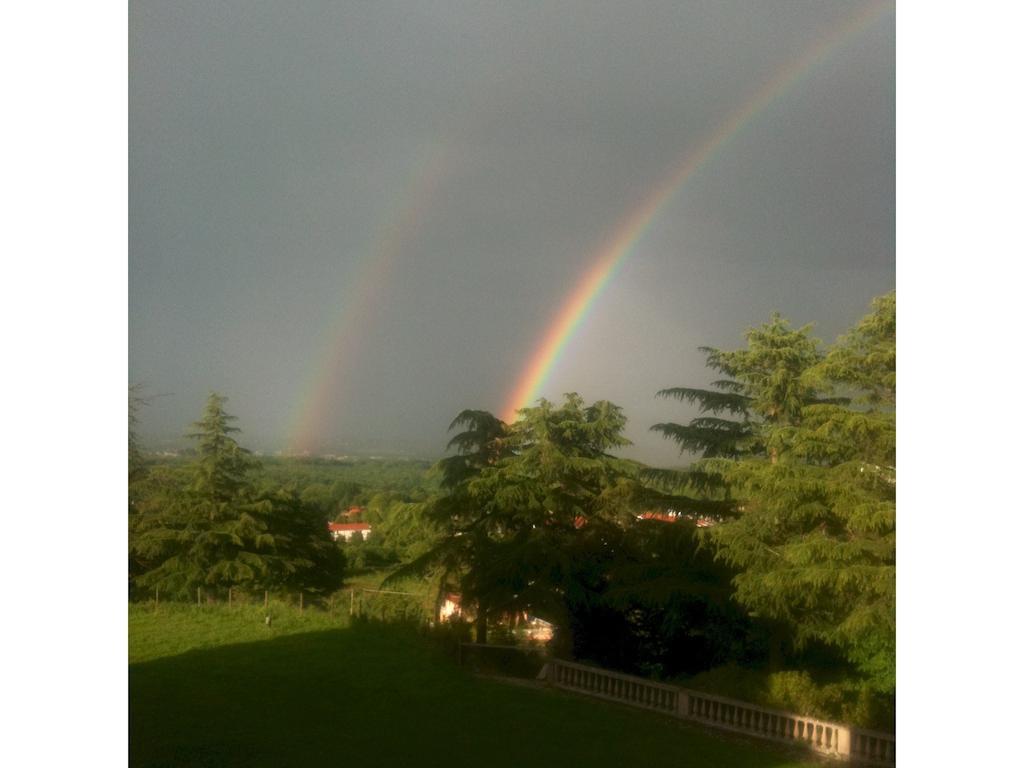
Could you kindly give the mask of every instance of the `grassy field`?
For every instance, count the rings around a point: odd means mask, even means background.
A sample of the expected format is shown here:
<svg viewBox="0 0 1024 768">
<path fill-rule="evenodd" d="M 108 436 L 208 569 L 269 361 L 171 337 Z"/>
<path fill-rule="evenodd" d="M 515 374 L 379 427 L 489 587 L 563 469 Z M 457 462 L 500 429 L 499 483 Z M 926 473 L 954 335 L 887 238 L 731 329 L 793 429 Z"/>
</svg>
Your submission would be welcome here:
<svg viewBox="0 0 1024 768">
<path fill-rule="evenodd" d="M 671 719 L 554 691 L 512 686 L 473 677 L 414 631 L 399 626 L 363 623 L 347 626 L 348 617 L 307 610 L 302 614 L 279 605 L 273 627 L 264 626 L 262 609 L 161 605 L 157 613 L 149 606 L 130 606 L 130 753 L 132 766 L 433 766 L 627 766 L 632 765 L 797 767 L 815 764 L 768 746 L 710 733 Z"/>
<path fill-rule="evenodd" d="M 131 665 L 160 658 L 175 656 L 190 651 L 212 648 L 233 644 L 267 641 L 293 634 L 336 629 L 348 625 L 347 606 L 339 606 L 338 615 L 332 616 L 325 611 L 311 610 L 300 612 L 292 606 L 272 601 L 269 612 L 273 618 L 271 626 L 266 626 L 264 619 L 267 613 L 262 604 L 228 608 L 222 605 L 200 607 L 189 604 L 163 603 L 155 612 L 152 604 L 129 604 L 129 661 Z"/>
</svg>

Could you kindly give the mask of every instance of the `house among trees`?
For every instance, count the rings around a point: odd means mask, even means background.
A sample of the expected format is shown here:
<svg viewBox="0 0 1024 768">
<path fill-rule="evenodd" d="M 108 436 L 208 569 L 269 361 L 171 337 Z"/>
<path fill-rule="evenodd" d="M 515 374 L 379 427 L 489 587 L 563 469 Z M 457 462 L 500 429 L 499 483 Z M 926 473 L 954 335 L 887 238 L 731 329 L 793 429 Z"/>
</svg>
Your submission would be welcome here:
<svg viewBox="0 0 1024 768">
<path fill-rule="evenodd" d="M 528 641 L 534 643 L 545 643 L 551 640 L 554 634 L 554 625 L 542 619 L 529 615 L 526 611 L 507 614 L 504 618 L 510 627 L 519 630 Z M 438 619 L 442 622 L 449 622 L 460 619 L 467 620 L 475 620 L 475 616 L 472 606 L 464 612 L 462 602 L 462 594 L 453 592 L 445 592 L 441 603 L 438 609 Z"/>
<path fill-rule="evenodd" d="M 347 543 L 356 533 L 360 533 L 363 540 L 368 539 L 372 530 L 370 524 L 363 522 L 354 522 L 340 523 L 330 522 L 327 525 L 333 540 L 336 541 L 343 538 Z"/>
<path fill-rule="evenodd" d="M 439 609 L 439 620 L 443 622 L 451 621 L 455 618 L 460 618 L 462 614 L 461 601 L 461 594 L 457 593 L 447 592 Z"/>
<path fill-rule="evenodd" d="M 680 519 L 686 519 L 692 521 L 697 528 L 705 528 L 713 526 L 717 522 L 713 518 L 705 516 L 698 516 L 690 514 L 683 514 L 670 510 L 667 512 L 649 511 L 641 513 L 637 517 L 638 520 L 655 520 L 663 522 L 674 522 Z"/>
<path fill-rule="evenodd" d="M 546 643 L 552 640 L 554 636 L 555 625 L 537 617 L 527 616 L 526 627 L 523 633 L 528 640 L 533 643 Z"/>
<path fill-rule="evenodd" d="M 648 511 L 642 513 L 637 516 L 637 520 L 655 520 L 663 522 L 675 522 L 679 516 L 673 512 L 664 512 Z"/>
</svg>

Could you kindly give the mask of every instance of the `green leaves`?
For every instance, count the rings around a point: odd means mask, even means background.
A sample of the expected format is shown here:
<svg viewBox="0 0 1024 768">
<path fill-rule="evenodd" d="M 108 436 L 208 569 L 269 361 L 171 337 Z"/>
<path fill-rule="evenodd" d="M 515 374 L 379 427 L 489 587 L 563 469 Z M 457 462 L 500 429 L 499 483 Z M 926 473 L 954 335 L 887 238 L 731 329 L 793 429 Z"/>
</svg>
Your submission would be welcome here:
<svg viewBox="0 0 1024 768">
<path fill-rule="evenodd" d="M 190 490 L 200 497 L 224 501 L 230 501 L 247 488 L 250 482 L 249 475 L 260 466 L 229 434 L 240 431 L 230 424 L 237 419 L 223 410 L 228 398 L 212 392 L 208 399 L 203 418 L 192 425 L 196 430 L 188 435 L 198 442 L 198 460 L 195 466 Z"/>
<path fill-rule="evenodd" d="M 733 351 L 705 348 L 709 367 L 728 374 L 732 380 L 715 386 L 747 397 L 744 423 L 699 416 L 687 425 L 661 424 L 653 426 L 685 450 L 701 452 L 703 459 L 689 471 L 680 490 L 707 494 L 691 479 L 703 473 L 720 478 L 737 514 L 708 530 L 718 557 L 739 571 L 733 580 L 736 599 L 754 614 L 787 622 L 798 645 L 815 639 L 839 647 L 876 687 L 890 691 L 895 683 L 885 657 L 894 645 L 895 559 L 895 373 L 895 295 L 890 294 L 874 301 L 874 311 L 824 354 L 805 328 L 794 330 L 776 314 L 770 322 L 747 333 L 747 348 Z M 678 388 L 662 392 L 701 406 L 702 413 L 728 410 L 721 394 L 705 390 Z M 844 396 L 830 396 L 841 387 Z"/>
<path fill-rule="evenodd" d="M 744 416 L 748 414 L 752 398 L 739 393 L 746 389 L 743 383 L 735 381 L 720 381 L 713 383 L 726 392 L 701 389 L 680 387 L 661 390 L 657 393 L 657 397 L 672 398 L 685 402 L 700 404 L 701 412 L 720 413 L 724 412 Z"/>
<path fill-rule="evenodd" d="M 746 441 L 754 434 L 751 427 L 747 424 L 719 419 L 700 418 L 692 420 L 689 426 L 670 423 L 654 424 L 650 429 L 659 432 L 679 445 L 681 451 L 700 453 L 706 457 L 734 457 L 739 455 L 746 445 Z"/>
<path fill-rule="evenodd" d="M 535 407 L 520 409 L 518 421 L 508 426 L 484 411 L 464 411 L 453 421 L 452 428 L 466 428 L 448 444 L 459 453 L 440 462 L 446 492 L 429 505 L 428 515 L 447 529 L 447 536 L 414 565 L 420 570 L 435 565 L 457 579 L 465 599 L 480 603 L 482 613 L 526 610 L 554 621 L 565 631 L 572 605 L 588 603 L 601 580 L 602 569 L 611 553 L 608 541 L 623 520 L 631 520 L 643 495 L 636 464 L 612 457 L 609 452 L 630 442 L 621 434 L 627 420 L 619 407 L 604 400 L 587 405 L 579 395 L 570 393 L 559 406 L 542 399 Z"/>
<path fill-rule="evenodd" d="M 199 442 L 197 459 L 180 481 L 155 485 L 148 499 L 140 507 L 131 542 L 132 554 L 149 568 L 136 579 L 140 586 L 186 596 L 198 586 L 217 589 L 239 586 L 255 589 L 287 587 L 318 591 L 339 586 L 344 566 L 344 556 L 330 540 L 319 513 L 290 491 L 257 492 L 252 477 L 259 466 L 229 434 L 239 431 L 230 425 L 234 418 L 222 410 L 227 398 L 214 394 L 209 398 L 203 419 L 196 423 L 192 437 Z"/>
<path fill-rule="evenodd" d="M 872 407 L 894 407 L 896 391 L 896 304 L 895 291 L 875 299 L 872 304 L 872 312 L 866 316 L 847 334 L 840 338 L 823 361 L 809 375 L 819 381 L 835 382 L 851 387 L 859 392 L 859 401 Z"/>
</svg>

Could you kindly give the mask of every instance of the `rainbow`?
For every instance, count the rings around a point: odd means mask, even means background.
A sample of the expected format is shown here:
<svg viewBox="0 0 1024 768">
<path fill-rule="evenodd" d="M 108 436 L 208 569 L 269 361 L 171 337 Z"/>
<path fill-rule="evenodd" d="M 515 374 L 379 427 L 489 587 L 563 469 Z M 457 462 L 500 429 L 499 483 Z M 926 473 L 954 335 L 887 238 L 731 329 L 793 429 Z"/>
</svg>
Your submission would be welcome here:
<svg viewBox="0 0 1024 768">
<path fill-rule="evenodd" d="M 395 259 L 412 239 L 442 180 L 451 170 L 450 153 L 445 146 L 440 146 L 427 153 L 414 170 L 394 211 L 385 219 L 372 246 L 358 266 L 355 276 L 348 284 L 352 287 L 339 301 L 340 307 L 325 331 L 326 342 L 311 377 L 304 387 L 288 431 L 287 445 L 290 452 L 303 452 L 316 449 L 330 410 L 344 398 L 344 376 L 358 355 L 358 345 L 362 336 L 359 332 L 371 319 L 373 308 L 381 303 L 380 298 Z"/>
<path fill-rule="evenodd" d="M 681 187 L 756 116 L 793 86 L 817 64 L 848 40 L 864 31 L 894 10 L 890 0 L 870 3 L 835 28 L 780 70 L 746 101 L 736 109 L 698 146 L 685 154 L 674 168 L 615 229 L 610 239 L 595 257 L 591 266 L 569 295 L 548 327 L 506 402 L 501 417 L 506 422 L 515 421 L 518 410 L 535 402 L 567 345 L 581 326 L 608 284 L 621 268 L 627 257 L 646 232 L 652 222 Z"/>
</svg>

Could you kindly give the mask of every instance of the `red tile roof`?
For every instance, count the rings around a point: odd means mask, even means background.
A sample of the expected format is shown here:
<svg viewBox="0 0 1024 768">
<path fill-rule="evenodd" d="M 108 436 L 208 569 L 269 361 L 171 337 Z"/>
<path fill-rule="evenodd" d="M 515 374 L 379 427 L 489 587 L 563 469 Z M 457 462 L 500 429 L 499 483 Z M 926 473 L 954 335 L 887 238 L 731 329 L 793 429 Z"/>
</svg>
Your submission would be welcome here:
<svg viewBox="0 0 1024 768">
<path fill-rule="evenodd" d="M 328 531 L 360 531 L 369 530 L 372 528 L 369 524 L 360 522 L 356 523 L 340 523 L 328 522 Z"/>
<path fill-rule="evenodd" d="M 676 516 L 667 513 L 646 511 L 642 513 L 638 516 L 638 519 L 645 520 L 657 520 L 665 522 L 675 522 L 677 518 Z"/>
</svg>

